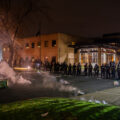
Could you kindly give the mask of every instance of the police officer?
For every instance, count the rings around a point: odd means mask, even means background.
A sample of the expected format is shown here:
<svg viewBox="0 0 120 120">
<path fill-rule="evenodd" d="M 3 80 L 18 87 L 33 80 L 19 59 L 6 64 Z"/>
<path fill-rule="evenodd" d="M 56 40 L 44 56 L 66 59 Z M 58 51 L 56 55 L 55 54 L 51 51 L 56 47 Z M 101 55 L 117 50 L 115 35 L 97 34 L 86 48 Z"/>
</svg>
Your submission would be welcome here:
<svg viewBox="0 0 120 120">
<path fill-rule="evenodd" d="M 64 74 L 67 75 L 67 68 L 68 66 L 65 62 L 64 64 Z"/>
<path fill-rule="evenodd" d="M 92 76 L 92 72 L 93 68 L 91 62 L 88 67 L 89 76 Z"/>
<path fill-rule="evenodd" d="M 76 66 L 74 62 L 73 69 L 73 74 L 75 77 L 76 73 Z"/>
<path fill-rule="evenodd" d="M 71 75 L 71 68 L 72 68 L 71 64 L 69 64 L 68 69 L 68 75 Z"/>
<path fill-rule="evenodd" d="M 118 79 L 120 79 L 120 61 L 117 66 L 117 69 Z"/>
<path fill-rule="evenodd" d="M 105 78 L 105 65 L 103 63 L 101 66 L 101 78 Z"/>
<path fill-rule="evenodd" d="M 88 68 L 87 62 L 84 66 L 84 72 L 85 76 L 87 76 Z"/>
<path fill-rule="evenodd" d="M 106 78 L 107 79 L 111 78 L 110 77 L 110 65 L 108 64 L 105 65 Z"/>
<path fill-rule="evenodd" d="M 97 64 L 95 64 L 94 69 L 95 76 L 97 76 L 98 78 L 99 74 L 99 65 Z"/>
<path fill-rule="evenodd" d="M 111 65 L 111 70 L 112 78 L 114 79 L 115 78 L 116 68 L 115 63 L 113 61 Z"/>
<path fill-rule="evenodd" d="M 78 63 L 77 68 L 77 75 L 81 75 L 81 65 L 82 64 Z"/>
<path fill-rule="evenodd" d="M 50 67 L 50 72 L 52 72 L 53 66 L 53 62 L 51 62 Z"/>
</svg>

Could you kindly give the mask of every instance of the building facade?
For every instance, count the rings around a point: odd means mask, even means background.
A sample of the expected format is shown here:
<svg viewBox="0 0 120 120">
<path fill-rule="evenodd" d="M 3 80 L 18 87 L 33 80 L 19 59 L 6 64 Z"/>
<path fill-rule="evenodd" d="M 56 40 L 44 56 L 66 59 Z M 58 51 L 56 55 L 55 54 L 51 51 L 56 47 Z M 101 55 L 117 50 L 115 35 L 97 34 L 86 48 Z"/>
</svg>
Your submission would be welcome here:
<svg viewBox="0 0 120 120">
<path fill-rule="evenodd" d="M 69 47 L 68 45 L 72 44 L 75 39 L 75 38 L 70 35 L 65 34 L 61 33 L 56 33 L 54 34 L 48 34 L 32 37 L 21 39 L 17 39 L 21 46 L 20 48 L 16 49 L 15 54 L 14 60 L 16 64 L 19 64 L 21 60 L 22 61 L 33 61 L 37 59 L 39 59 L 44 63 L 46 61 L 51 62 L 53 61 L 58 62 L 60 63 L 65 62 L 73 64 L 74 62 L 74 48 Z M 3 53 L 3 58 L 5 61 L 9 61 L 10 54 L 9 47 L 8 45 L 4 45 L 2 49 Z"/>
<path fill-rule="evenodd" d="M 99 47 L 95 46 L 97 47 L 93 47 L 83 48 L 79 49 L 78 53 L 79 51 L 79 62 L 83 65 L 86 63 L 90 63 L 94 66 L 96 64 L 98 64 L 100 66 L 103 64 L 109 63 L 114 61 L 115 62 L 117 63 L 118 61 L 116 54 L 116 51 L 113 49 L 112 49 L 105 47 Z"/>
<path fill-rule="evenodd" d="M 22 60 L 23 61 L 26 61 L 26 63 L 30 62 L 34 62 L 37 59 L 41 60 L 43 63 L 47 61 L 50 62 L 57 62 L 61 63 L 66 62 L 67 64 L 71 63 L 72 64 L 76 63 L 80 63 L 83 65 L 86 63 L 92 63 L 94 66 L 96 63 L 99 64 L 99 65 L 111 62 L 111 61 L 115 61 L 117 63 L 119 60 L 119 56 L 116 51 L 117 51 L 115 46 L 107 45 L 93 44 L 88 38 L 89 43 L 86 43 L 86 39 L 82 38 L 84 42 L 85 40 L 85 44 L 83 44 L 79 42 L 80 40 L 70 35 L 61 33 L 55 33 L 53 34 L 46 34 L 38 36 L 21 39 L 17 39 L 16 41 L 21 45 L 15 50 L 14 55 L 14 62 L 16 66 L 20 64 Z M 3 60 L 7 61 L 8 63 L 10 56 L 10 50 L 9 45 L 5 44 L 2 49 Z M 91 45 L 89 44 L 92 43 Z"/>
</svg>

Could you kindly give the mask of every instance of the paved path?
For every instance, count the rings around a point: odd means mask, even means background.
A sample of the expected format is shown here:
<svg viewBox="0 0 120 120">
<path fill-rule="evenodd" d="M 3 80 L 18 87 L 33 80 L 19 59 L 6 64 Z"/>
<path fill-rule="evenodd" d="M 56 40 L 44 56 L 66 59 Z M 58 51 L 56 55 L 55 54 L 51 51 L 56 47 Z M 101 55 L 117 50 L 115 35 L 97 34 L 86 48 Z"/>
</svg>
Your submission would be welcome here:
<svg viewBox="0 0 120 120">
<path fill-rule="evenodd" d="M 75 99 L 84 99 L 88 101 L 89 100 L 94 100 L 92 101 L 96 100 L 103 101 L 103 100 L 107 102 L 108 104 L 119 105 L 120 105 L 120 87 L 116 87 L 116 88 L 109 89 L 101 91 L 99 91 L 92 93 L 87 94 L 80 96 L 75 97 Z"/>
<path fill-rule="evenodd" d="M 13 101 L 20 100 L 29 99 L 37 97 L 71 97 L 71 93 L 64 91 L 60 91 L 59 89 L 60 85 L 53 81 L 59 81 L 61 79 L 65 80 L 69 82 L 71 86 L 76 87 L 86 93 L 92 93 L 96 91 L 99 91 L 111 88 L 114 88 L 113 84 L 113 80 L 109 80 L 99 79 L 92 77 L 78 76 L 80 77 L 68 76 L 56 75 L 49 77 L 51 76 L 47 76 L 47 74 L 44 76 L 39 75 L 41 74 L 35 73 L 23 73 L 23 76 L 32 82 L 32 85 L 28 86 L 24 86 L 14 85 L 14 86 L 7 89 L 4 89 L 0 90 L 0 103 L 12 102 Z M 48 80 L 50 79 L 54 79 L 53 80 L 52 82 Z M 46 82 L 43 85 L 43 83 L 45 80 Z M 46 81 L 47 79 L 48 81 Z"/>
<path fill-rule="evenodd" d="M 87 94 L 87 93 L 91 93 L 97 91 L 106 90 L 104 89 L 114 88 L 114 83 L 113 85 L 114 80 L 108 79 L 94 78 L 96 77 L 81 76 L 77 77 L 71 76 L 62 76 L 61 75 L 60 80 L 61 78 L 68 81 L 69 83 L 70 81 L 70 84 L 78 88 L 83 91 Z"/>
</svg>

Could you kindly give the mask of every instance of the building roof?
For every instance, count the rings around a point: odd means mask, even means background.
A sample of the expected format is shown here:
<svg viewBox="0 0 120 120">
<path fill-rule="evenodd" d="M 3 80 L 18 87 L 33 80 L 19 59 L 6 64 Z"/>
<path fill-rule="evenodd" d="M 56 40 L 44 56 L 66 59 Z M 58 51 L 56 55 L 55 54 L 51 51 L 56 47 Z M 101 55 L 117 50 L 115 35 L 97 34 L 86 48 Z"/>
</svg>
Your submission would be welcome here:
<svg viewBox="0 0 120 120">
<path fill-rule="evenodd" d="M 104 34 L 103 37 L 111 37 L 116 36 L 120 36 L 120 32 L 116 32 L 118 33 L 114 33 Z"/>
</svg>

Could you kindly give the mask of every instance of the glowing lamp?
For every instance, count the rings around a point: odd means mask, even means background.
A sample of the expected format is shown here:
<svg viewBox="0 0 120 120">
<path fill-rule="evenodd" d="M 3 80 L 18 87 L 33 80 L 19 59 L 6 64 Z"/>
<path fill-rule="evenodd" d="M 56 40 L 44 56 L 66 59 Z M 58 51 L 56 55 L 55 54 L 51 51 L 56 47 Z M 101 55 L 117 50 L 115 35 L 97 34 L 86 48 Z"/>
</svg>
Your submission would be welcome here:
<svg viewBox="0 0 120 120">
<path fill-rule="evenodd" d="M 31 67 L 29 66 L 27 67 L 28 71 Z"/>
</svg>

